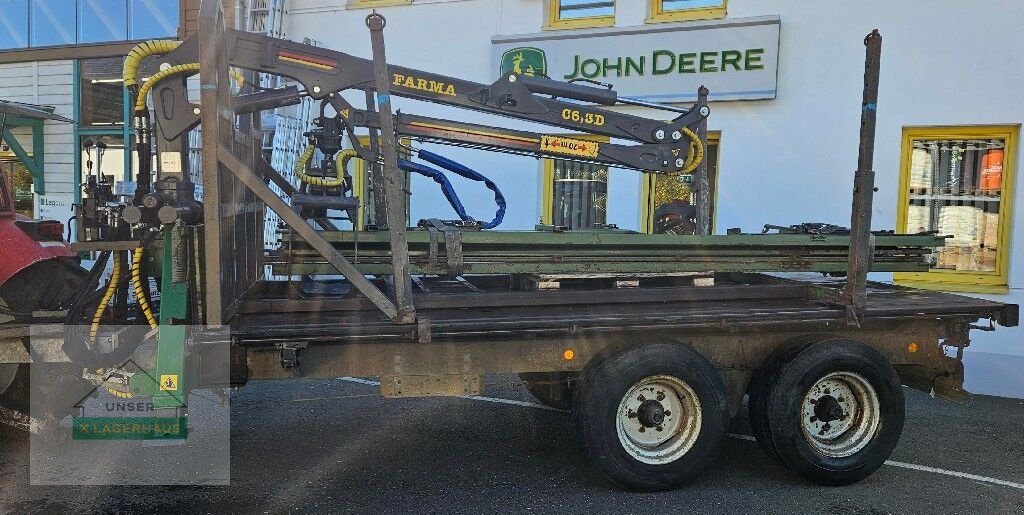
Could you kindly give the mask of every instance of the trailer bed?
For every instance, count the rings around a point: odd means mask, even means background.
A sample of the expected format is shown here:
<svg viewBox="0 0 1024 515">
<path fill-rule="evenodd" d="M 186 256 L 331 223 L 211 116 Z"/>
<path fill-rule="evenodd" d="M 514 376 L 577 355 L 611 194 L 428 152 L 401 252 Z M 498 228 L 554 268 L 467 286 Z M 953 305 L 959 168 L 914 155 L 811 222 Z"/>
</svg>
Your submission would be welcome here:
<svg viewBox="0 0 1024 515">
<path fill-rule="evenodd" d="M 418 317 L 435 339 L 480 338 L 490 335 L 505 338 L 538 335 L 553 336 L 595 332 L 664 329 L 686 329 L 704 331 L 760 330 L 776 326 L 817 330 L 850 326 L 846 307 L 834 300 L 844 281 L 804 275 L 724 274 L 715 276 L 711 286 L 620 286 L 631 281 L 591 281 L 604 286 L 618 283 L 618 287 L 588 287 L 517 291 L 493 277 L 480 281 L 485 287 L 469 283 L 464 293 L 421 291 L 415 296 Z M 229 322 L 233 335 L 240 344 L 282 340 L 405 341 L 416 338 L 416 328 L 394 324 L 360 296 L 333 297 L 314 295 L 283 297 L 269 283 L 241 303 L 239 311 Z M 888 321 L 914 319 L 947 319 L 971 323 L 986 318 L 1005 326 L 1017 326 L 1018 306 L 940 292 L 925 291 L 874 282 L 867 287 L 868 303 L 860 324 L 868 326 Z"/>
</svg>

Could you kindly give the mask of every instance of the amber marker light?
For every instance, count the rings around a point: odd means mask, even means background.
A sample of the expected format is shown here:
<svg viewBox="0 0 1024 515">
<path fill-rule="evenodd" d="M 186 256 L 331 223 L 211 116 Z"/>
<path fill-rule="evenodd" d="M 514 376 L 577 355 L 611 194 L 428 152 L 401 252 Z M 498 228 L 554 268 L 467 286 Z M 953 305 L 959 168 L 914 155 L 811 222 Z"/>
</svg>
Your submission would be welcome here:
<svg viewBox="0 0 1024 515">
<path fill-rule="evenodd" d="M 916 342 L 912 342 L 908 344 L 907 349 L 909 353 L 914 353 L 918 352 L 919 347 L 917 343 Z"/>
<path fill-rule="evenodd" d="M 571 349 L 566 349 L 563 354 L 563 356 L 566 361 L 570 361 L 574 359 L 575 355 L 575 352 Z"/>
</svg>

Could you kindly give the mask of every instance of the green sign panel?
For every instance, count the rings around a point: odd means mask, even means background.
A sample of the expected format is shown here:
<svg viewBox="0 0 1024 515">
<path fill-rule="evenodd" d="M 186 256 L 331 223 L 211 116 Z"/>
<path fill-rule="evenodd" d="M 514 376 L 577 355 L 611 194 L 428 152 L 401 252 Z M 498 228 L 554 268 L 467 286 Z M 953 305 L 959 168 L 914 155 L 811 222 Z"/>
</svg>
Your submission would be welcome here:
<svg viewBox="0 0 1024 515">
<path fill-rule="evenodd" d="M 72 440 L 155 440 L 186 439 L 188 431 L 186 417 L 75 417 L 73 421 Z"/>
</svg>

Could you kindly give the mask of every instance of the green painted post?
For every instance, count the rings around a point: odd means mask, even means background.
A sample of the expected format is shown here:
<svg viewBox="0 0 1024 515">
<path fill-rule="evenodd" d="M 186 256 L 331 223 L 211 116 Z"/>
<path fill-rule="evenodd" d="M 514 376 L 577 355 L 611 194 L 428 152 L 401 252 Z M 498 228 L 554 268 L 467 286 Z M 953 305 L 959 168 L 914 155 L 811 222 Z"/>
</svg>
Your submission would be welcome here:
<svg viewBox="0 0 1024 515">
<path fill-rule="evenodd" d="M 42 195 L 45 194 L 45 173 L 44 160 L 45 154 L 44 150 L 45 148 L 43 128 L 41 124 L 32 127 L 33 149 L 33 158 L 39 174 L 33 177 L 34 189 L 36 194 Z"/>
<path fill-rule="evenodd" d="M 161 272 L 161 289 L 157 354 L 157 370 L 154 376 L 158 379 L 159 391 L 152 397 L 155 408 L 174 408 L 185 407 L 187 387 L 184 373 L 185 345 L 188 337 L 189 325 L 181 322 L 186 321 L 187 315 L 188 285 L 187 276 L 175 282 L 175 252 L 179 246 L 185 229 L 179 224 L 164 229 L 163 265 Z"/>
</svg>

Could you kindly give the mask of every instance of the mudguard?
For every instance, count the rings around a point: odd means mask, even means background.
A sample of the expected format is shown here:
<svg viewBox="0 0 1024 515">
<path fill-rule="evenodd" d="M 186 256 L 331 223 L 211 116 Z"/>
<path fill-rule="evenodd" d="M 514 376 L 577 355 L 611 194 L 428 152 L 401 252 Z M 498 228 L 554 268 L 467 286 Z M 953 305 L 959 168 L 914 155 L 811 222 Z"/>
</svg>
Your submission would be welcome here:
<svg viewBox="0 0 1024 515">
<path fill-rule="evenodd" d="M 19 272 L 36 263 L 49 259 L 75 256 L 70 246 L 65 241 L 35 241 L 17 226 L 13 217 L 0 217 L 0 287 Z"/>
</svg>

